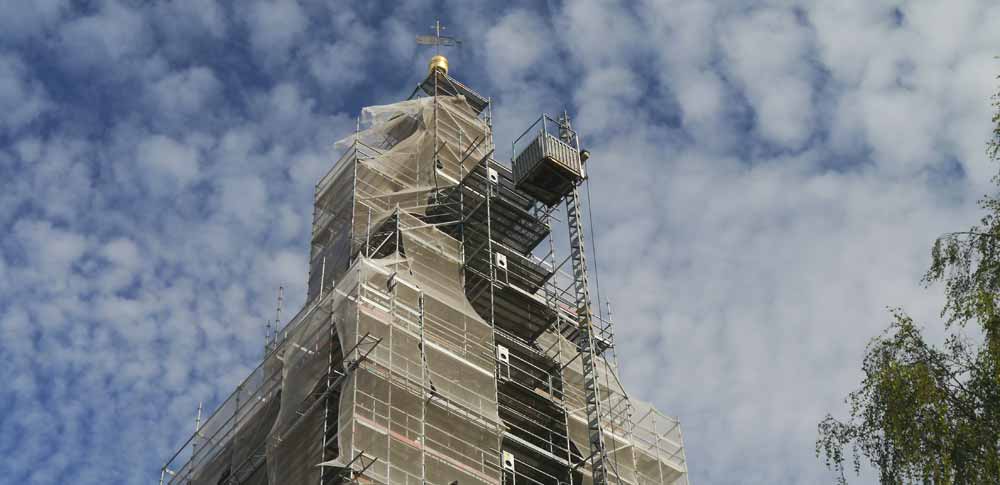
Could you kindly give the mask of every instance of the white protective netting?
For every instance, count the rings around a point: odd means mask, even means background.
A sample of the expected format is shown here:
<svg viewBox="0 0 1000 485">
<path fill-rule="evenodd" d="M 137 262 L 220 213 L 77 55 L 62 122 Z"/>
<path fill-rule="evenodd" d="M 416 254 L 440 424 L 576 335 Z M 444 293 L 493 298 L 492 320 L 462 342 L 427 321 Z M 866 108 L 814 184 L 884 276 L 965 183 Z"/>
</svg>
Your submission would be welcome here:
<svg viewBox="0 0 1000 485">
<path fill-rule="evenodd" d="M 457 185 L 487 154 L 488 127 L 461 96 L 419 99 L 363 109 L 365 129 L 337 143 L 349 151 L 317 186 L 312 259 L 309 304 L 289 323 L 274 350 L 169 464 L 169 484 L 214 485 L 228 480 L 255 485 L 289 485 L 326 483 L 329 477 L 345 478 L 361 471 L 370 483 L 417 485 L 429 484 L 501 485 L 501 437 L 504 427 L 498 414 L 494 333 L 490 323 L 483 320 L 466 297 L 461 243 L 426 221 L 437 191 Z M 626 483 L 686 483 L 686 468 L 678 422 L 627 396 L 609 364 L 597 358 L 605 437 L 613 472 Z M 585 456 L 589 452 L 581 359 L 575 359 L 562 369 L 569 438 Z M 541 347 L 565 356 L 576 355 L 576 347 L 551 330 L 538 339 Z"/>
<path fill-rule="evenodd" d="M 617 483 L 654 483 L 683 485 L 686 481 L 686 466 L 678 421 L 659 412 L 649 404 L 628 396 L 613 365 L 600 355 L 594 359 L 601 405 L 601 422 L 610 470 L 609 482 Z M 578 353 L 575 345 L 555 331 L 547 331 L 539 337 L 538 343 L 550 355 L 572 359 L 563 367 L 564 395 L 570 439 L 585 456 L 590 451 L 582 359 L 572 357 Z M 589 483 L 589 477 L 585 477 L 585 482 Z"/>
<path fill-rule="evenodd" d="M 438 97 L 367 108 L 362 112 L 369 127 L 345 141 L 352 149 L 340 162 L 354 165 L 337 167 L 317 185 L 317 208 L 314 230 L 314 256 L 333 259 L 344 257 L 321 245 L 335 240 L 322 231 L 347 231 L 352 243 L 334 251 L 359 253 L 347 270 L 336 271 L 338 282 L 327 276 L 306 307 L 287 326 L 275 350 L 167 466 L 169 483 L 215 484 L 234 476 L 244 483 L 295 485 L 320 483 L 321 476 L 346 465 L 379 483 L 492 484 L 501 482 L 498 463 L 501 426 L 497 412 L 492 329 L 474 310 L 464 294 L 460 243 L 422 220 L 434 191 L 454 185 L 485 156 L 486 125 L 461 97 Z M 392 224 L 397 241 L 391 254 L 380 258 L 364 256 L 373 229 Z M 340 386 L 333 388 L 328 383 L 370 350 Z"/>
<path fill-rule="evenodd" d="M 360 454 L 377 460 L 364 472 L 368 478 L 383 483 L 450 483 L 497 484 L 500 480 L 498 468 L 500 423 L 497 413 L 492 330 L 467 301 L 461 274 L 461 243 L 420 219 L 427 211 L 433 191 L 455 185 L 486 153 L 480 148 L 470 148 L 470 142 L 485 136 L 485 126 L 460 96 L 422 99 L 364 109 L 363 114 L 372 126 L 339 144 L 366 145 L 365 157 L 357 158 L 354 236 L 361 247 L 380 245 L 371 235 L 384 224 L 396 226 L 383 237 L 394 238 L 395 252 L 378 259 L 363 258 L 357 263 L 358 293 L 355 318 L 337 323 L 342 345 L 348 349 L 365 334 L 382 340 L 345 385 L 340 402 L 340 463 L 348 463 Z"/>
</svg>

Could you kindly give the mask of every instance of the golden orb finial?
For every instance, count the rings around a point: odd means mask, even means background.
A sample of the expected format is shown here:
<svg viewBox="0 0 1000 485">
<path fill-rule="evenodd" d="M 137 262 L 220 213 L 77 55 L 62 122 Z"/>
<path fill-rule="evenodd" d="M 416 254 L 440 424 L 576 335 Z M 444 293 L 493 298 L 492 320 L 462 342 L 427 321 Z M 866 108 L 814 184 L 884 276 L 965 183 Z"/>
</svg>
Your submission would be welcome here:
<svg viewBox="0 0 1000 485">
<path fill-rule="evenodd" d="M 429 74 L 437 70 L 444 74 L 448 74 L 448 59 L 441 55 L 436 55 L 432 57 L 429 63 Z"/>
</svg>

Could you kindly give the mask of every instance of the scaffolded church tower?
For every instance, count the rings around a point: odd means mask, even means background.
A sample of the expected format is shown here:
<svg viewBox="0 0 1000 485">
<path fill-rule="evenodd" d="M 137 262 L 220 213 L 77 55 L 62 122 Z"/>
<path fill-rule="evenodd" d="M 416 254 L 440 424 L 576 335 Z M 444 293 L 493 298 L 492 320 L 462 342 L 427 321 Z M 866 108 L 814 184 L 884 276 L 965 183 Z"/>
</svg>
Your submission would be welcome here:
<svg viewBox="0 0 1000 485">
<path fill-rule="evenodd" d="M 544 115 L 513 143 L 514 156 L 509 165 L 495 159 L 490 101 L 450 76 L 446 58 L 434 56 L 429 73 L 406 101 L 363 109 L 364 128 L 338 144 L 345 153 L 316 186 L 307 304 L 267 343 L 265 359 L 162 468 L 161 483 L 209 485 L 381 484 L 436 485 L 688 484 L 679 422 L 628 396 L 618 378 L 611 318 L 591 305 L 579 187 L 584 182 L 587 157 L 566 115 L 554 120 Z M 550 231 L 559 222 L 569 226 L 568 256 L 561 257 Z"/>
</svg>

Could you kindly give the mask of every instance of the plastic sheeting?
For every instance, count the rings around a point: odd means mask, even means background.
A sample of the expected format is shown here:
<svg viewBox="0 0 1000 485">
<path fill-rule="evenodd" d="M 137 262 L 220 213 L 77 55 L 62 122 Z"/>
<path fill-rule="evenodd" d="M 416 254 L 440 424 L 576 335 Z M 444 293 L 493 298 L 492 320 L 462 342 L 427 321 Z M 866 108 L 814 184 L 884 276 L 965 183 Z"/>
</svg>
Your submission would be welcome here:
<svg viewBox="0 0 1000 485">
<path fill-rule="evenodd" d="M 348 278 L 341 281 L 320 304 L 312 307 L 288 336 L 283 347 L 282 357 L 280 410 L 268 436 L 267 459 L 269 484 L 285 483 L 294 484 L 318 483 L 321 470 L 315 466 L 323 460 L 324 429 L 328 417 L 324 403 L 315 400 L 327 391 L 327 376 L 332 365 L 331 356 L 336 347 L 343 348 L 339 341 L 335 341 L 331 325 L 353 313 L 353 307 L 348 297 L 356 283 Z"/>
<path fill-rule="evenodd" d="M 455 333 L 451 339 L 436 337 L 442 323 L 434 320 L 435 306 L 448 313 L 448 324 L 466 320 L 468 325 L 487 326 L 470 316 L 458 317 L 462 312 L 437 299 L 446 293 L 432 294 L 421 289 L 420 275 L 410 270 L 422 257 L 413 254 L 413 243 L 406 243 L 407 256 L 394 255 L 380 260 L 360 259 L 357 270 L 360 278 L 357 318 L 338 326 L 346 347 L 351 336 L 369 335 L 382 340 L 345 386 L 340 405 L 341 422 L 351 422 L 340 431 L 342 461 L 349 461 L 361 453 L 378 460 L 365 474 L 384 483 L 418 483 L 425 474 L 431 483 L 448 483 L 459 476 L 465 477 L 460 483 L 499 483 L 499 474 L 492 465 L 498 457 L 499 427 L 492 367 L 478 367 L 470 357 L 486 361 L 491 341 L 477 341 L 475 332 Z M 435 475 L 453 477 L 443 482 L 437 482 L 429 478 Z"/>
<path fill-rule="evenodd" d="M 205 423 L 200 444 L 196 439 L 170 463 L 184 462 L 170 483 L 214 483 L 235 475 L 245 481 L 285 485 L 314 484 L 328 468 L 319 463 L 350 465 L 358 471 L 374 457 L 365 475 L 382 483 L 468 483 L 497 484 L 501 426 L 497 411 L 491 326 L 478 315 L 465 297 L 461 269 L 461 244 L 421 219 L 433 191 L 454 185 L 485 156 L 486 126 L 461 97 L 437 97 L 364 109 L 367 128 L 350 139 L 353 149 L 342 161 L 355 167 L 337 167 L 317 185 L 313 259 L 345 261 L 371 242 L 372 231 L 387 223 L 398 242 L 390 256 L 379 258 L 355 257 L 349 268 L 330 270 L 340 281 L 324 275 L 325 293 L 313 288 L 308 306 L 287 326 L 287 336 L 248 381 Z M 339 354 L 361 343 L 357 350 L 343 357 L 343 363 L 358 361 L 365 350 L 372 351 L 333 393 L 328 387 L 331 371 L 344 372 Z M 349 231 L 352 244 L 344 245 L 327 233 Z M 335 435 L 335 447 L 325 441 Z M 365 459 L 351 461 L 363 452 Z"/>
<path fill-rule="evenodd" d="M 460 243 L 422 220 L 434 191 L 456 184 L 486 153 L 470 143 L 485 138 L 485 127 L 462 98 L 428 98 L 364 109 L 363 116 L 372 126 L 337 144 L 366 145 L 370 150 L 357 158 L 357 201 L 354 217 L 355 239 L 370 247 L 383 244 L 375 237 L 392 238 L 394 252 L 380 259 L 360 259 L 357 265 L 358 293 L 356 318 L 337 325 L 345 349 L 366 334 L 382 340 L 345 385 L 340 404 L 340 462 L 349 462 L 360 453 L 377 460 L 364 474 L 379 483 L 445 483 L 499 484 L 498 466 L 501 425 L 497 412 L 492 329 L 474 310 L 465 295 L 462 277 Z"/>
</svg>

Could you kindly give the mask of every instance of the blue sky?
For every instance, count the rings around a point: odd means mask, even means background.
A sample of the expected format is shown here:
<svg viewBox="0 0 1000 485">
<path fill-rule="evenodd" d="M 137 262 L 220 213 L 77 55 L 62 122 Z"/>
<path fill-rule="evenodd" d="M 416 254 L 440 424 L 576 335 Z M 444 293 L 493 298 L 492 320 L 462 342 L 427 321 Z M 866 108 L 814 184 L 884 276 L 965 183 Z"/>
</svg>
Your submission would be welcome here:
<svg viewBox="0 0 1000 485">
<path fill-rule="evenodd" d="M 991 1 L 746 1 L 677 0 L 538 2 L 340 2 L 325 0 L 91 0 L 0 0 L 0 381 L 0 476 L 10 483 L 140 484 L 156 481 L 160 465 L 190 433 L 199 400 L 212 407 L 245 376 L 262 352 L 264 322 L 273 316 L 277 286 L 285 286 L 287 316 L 304 300 L 312 186 L 337 158 L 332 143 L 352 131 L 361 106 L 402 100 L 422 76 L 432 52 L 413 43 L 438 17 L 465 45 L 449 53 L 453 75 L 493 98 L 498 152 L 542 111 L 569 110 L 593 156 L 590 164 L 603 293 L 614 301 L 623 376 L 631 391 L 682 421 L 693 484 L 827 483 L 832 477 L 813 453 L 816 423 L 828 412 L 844 415 L 842 399 L 858 380 L 863 345 L 889 322 L 886 306 L 903 306 L 935 334 L 940 291 L 919 285 L 934 236 L 975 222 L 975 200 L 991 190 L 996 167 L 984 157 L 1000 50 L 1000 6 Z"/>
</svg>

